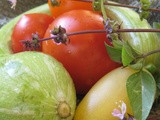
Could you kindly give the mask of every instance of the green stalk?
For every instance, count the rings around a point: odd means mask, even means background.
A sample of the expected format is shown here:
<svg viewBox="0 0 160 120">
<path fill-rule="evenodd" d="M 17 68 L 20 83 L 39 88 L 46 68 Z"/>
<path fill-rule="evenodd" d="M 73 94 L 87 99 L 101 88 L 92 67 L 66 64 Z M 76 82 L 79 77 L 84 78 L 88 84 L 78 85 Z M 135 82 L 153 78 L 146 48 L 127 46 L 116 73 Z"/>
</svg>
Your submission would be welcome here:
<svg viewBox="0 0 160 120">
<path fill-rule="evenodd" d="M 107 20 L 106 9 L 104 5 L 104 0 L 101 0 L 101 10 L 104 21 L 106 21 Z"/>
</svg>

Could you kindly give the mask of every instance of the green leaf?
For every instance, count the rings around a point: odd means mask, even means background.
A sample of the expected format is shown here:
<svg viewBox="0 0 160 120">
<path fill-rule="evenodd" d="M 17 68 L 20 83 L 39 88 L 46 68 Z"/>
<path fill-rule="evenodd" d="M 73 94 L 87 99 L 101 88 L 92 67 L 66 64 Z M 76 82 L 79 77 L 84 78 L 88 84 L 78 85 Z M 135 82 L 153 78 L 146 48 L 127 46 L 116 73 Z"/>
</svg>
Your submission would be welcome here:
<svg viewBox="0 0 160 120">
<path fill-rule="evenodd" d="M 113 39 L 112 42 L 113 46 L 117 49 L 123 50 L 122 49 L 123 45 L 123 42 L 121 40 L 117 39 L 114 40 L 114 38 L 111 39 Z"/>
<path fill-rule="evenodd" d="M 160 29 L 160 23 L 156 22 L 153 23 L 153 28 L 158 29 Z M 157 33 L 159 37 L 160 37 L 160 33 Z"/>
<path fill-rule="evenodd" d="M 134 115 L 134 117 L 138 120 L 146 120 L 149 114 L 153 104 L 155 95 L 156 93 L 156 85 L 155 81 L 153 77 L 148 71 L 144 70 L 143 70 L 136 73 L 135 73 L 129 77 L 126 84 L 128 96 L 131 104 Z"/>
<path fill-rule="evenodd" d="M 105 43 L 106 48 L 109 55 L 112 60 L 116 62 L 121 62 L 121 55 L 122 51 L 121 50 L 108 45 L 109 44 Z"/>
<path fill-rule="evenodd" d="M 143 59 L 141 59 L 137 61 L 135 62 L 137 63 L 129 65 L 129 67 L 131 67 L 133 69 L 137 70 L 141 70 L 143 67 Z"/>
<path fill-rule="evenodd" d="M 142 4 L 141 8 L 144 10 L 148 10 L 150 8 L 151 4 L 150 0 L 140 0 L 141 6 Z"/>
<path fill-rule="evenodd" d="M 140 18 L 141 20 L 146 19 L 149 17 L 150 13 L 149 11 L 142 10 L 140 13 Z"/>
<path fill-rule="evenodd" d="M 126 43 L 123 44 L 122 53 L 122 62 L 124 66 L 128 66 L 135 58 L 134 59 L 132 48 Z"/>
</svg>

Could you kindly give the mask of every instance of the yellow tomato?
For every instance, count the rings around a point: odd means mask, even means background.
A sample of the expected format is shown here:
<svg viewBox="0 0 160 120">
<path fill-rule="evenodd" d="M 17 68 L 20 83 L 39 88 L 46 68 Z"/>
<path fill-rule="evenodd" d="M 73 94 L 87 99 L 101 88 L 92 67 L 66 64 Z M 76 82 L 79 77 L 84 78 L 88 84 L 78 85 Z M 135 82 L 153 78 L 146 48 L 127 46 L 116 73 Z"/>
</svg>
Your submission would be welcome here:
<svg viewBox="0 0 160 120">
<path fill-rule="evenodd" d="M 117 108 L 118 109 L 120 110 L 120 107 L 118 107 L 123 101 L 126 105 L 126 109 L 127 109 L 126 113 L 128 113 L 132 115 L 132 111 L 131 108 L 127 94 L 126 87 L 126 82 L 128 77 L 135 72 L 135 71 L 129 68 L 124 68 L 120 67 L 112 71 L 99 80 L 91 89 L 82 100 L 78 106 L 75 115 L 74 120 L 118 120 L 118 117 L 114 117 L 112 114 L 113 110 Z"/>
</svg>

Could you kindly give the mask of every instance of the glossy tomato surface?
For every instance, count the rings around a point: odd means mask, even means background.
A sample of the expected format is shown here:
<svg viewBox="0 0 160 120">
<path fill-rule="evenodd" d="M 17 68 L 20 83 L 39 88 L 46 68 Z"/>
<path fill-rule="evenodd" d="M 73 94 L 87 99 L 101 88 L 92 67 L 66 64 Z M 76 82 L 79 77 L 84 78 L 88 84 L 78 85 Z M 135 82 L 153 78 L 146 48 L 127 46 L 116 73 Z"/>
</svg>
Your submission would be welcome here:
<svg viewBox="0 0 160 120">
<path fill-rule="evenodd" d="M 69 36 L 70 41 L 67 45 L 63 44 L 58 44 L 56 43 L 52 40 L 48 41 L 44 41 L 42 44 L 42 51 L 47 54 L 50 54 L 61 62 L 62 62 L 65 67 L 69 72 L 74 81 L 76 89 L 78 94 L 86 94 L 88 91 L 95 83 L 97 81 L 104 75 L 113 69 L 119 66 L 120 65 L 116 63 L 111 60 L 108 55 L 105 46 L 104 42 L 109 42 L 106 38 L 106 34 L 104 33 L 91 33 L 89 34 L 82 34 Z M 64 27 L 68 33 L 83 31 L 88 30 L 102 30 L 104 29 L 102 16 L 91 11 L 85 10 L 73 10 L 65 13 L 60 16 L 51 23 L 44 37 L 46 38 L 51 36 L 50 31 L 59 26 Z"/>
<path fill-rule="evenodd" d="M 31 40 L 32 38 L 32 34 L 35 34 L 37 32 L 39 36 L 39 38 L 43 38 L 44 35 L 46 30 L 51 22 L 53 21 L 53 17 L 46 14 L 38 13 L 34 13 L 30 14 L 26 14 L 22 16 L 15 26 L 13 30 L 12 37 L 12 49 L 14 53 L 21 52 L 25 50 L 23 44 L 22 45 L 21 40 Z"/>
<path fill-rule="evenodd" d="M 128 114 L 133 115 L 133 113 L 131 109 L 130 102 L 127 94 L 126 85 L 127 80 L 129 76 L 136 72 L 135 70 L 131 69 L 126 67 L 126 68 L 119 67 L 110 72 L 103 77 L 93 86 L 82 100 L 78 106 L 75 114 L 74 120 L 119 120 L 121 119 L 112 115 L 114 109 L 117 109 L 121 112 L 119 113 L 117 111 L 117 115 L 121 113 L 125 111 L 126 115 Z"/>
<path fill-rule="evenodd" d="M 57 2 L 61 3 L 57 6 L 52 4 L 52 1 L 54 0 L 48 0 L 48 2 L 49 8 L 53 16 L 54 17 L 56 18 L 57 17 L 65 12 L 67 12 L 71 10 L 75 10 L 79 9 L 90 10 L 92 11 L 93 10 L 92 6 L 92 2 L 83 2 L 79 0 L 57 0 Z"/>
</svg>

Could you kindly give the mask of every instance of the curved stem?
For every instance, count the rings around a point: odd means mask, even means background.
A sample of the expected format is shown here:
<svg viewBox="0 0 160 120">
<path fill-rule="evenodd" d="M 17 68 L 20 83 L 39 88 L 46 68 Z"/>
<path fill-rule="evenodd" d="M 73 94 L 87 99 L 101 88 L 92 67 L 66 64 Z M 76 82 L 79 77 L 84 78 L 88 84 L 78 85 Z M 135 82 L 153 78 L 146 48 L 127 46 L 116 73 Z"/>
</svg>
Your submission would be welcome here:
<svg viewBox="0 0 160 120">
<path fill-rule="evenodd" d="M 156 49 L 156 50 L 151 51 L 145 54 L 141 54 L 143 55 L 137 57 L 137 59 L 140 58 L 145 58 L 153 54 L 158 53 L 160 52 L 160 49 Z"/>
</svg>

